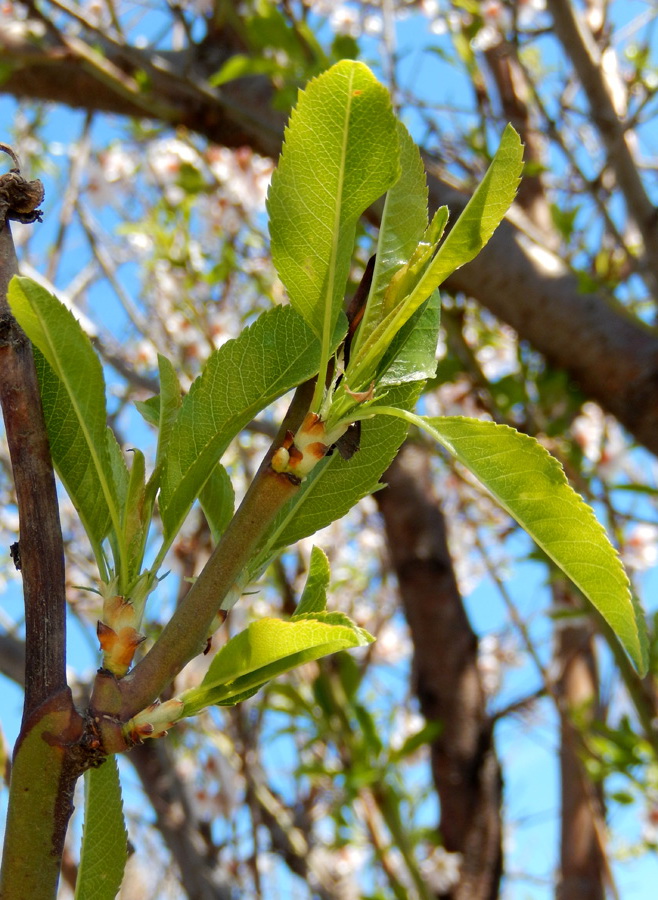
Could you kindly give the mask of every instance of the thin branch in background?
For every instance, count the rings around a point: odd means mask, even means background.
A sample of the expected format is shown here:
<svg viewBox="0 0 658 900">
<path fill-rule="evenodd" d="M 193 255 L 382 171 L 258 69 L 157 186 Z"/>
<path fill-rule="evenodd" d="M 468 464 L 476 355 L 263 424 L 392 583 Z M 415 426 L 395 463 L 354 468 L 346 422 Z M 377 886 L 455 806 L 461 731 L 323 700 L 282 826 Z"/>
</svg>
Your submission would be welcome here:
<svg viewBox="0 0 658 900">
<path fill-rule="evenodd" d="M 105 277 L 115 292 L 127 316 L 138 333 L 142 335 L 148 335 L 150 328 L 148 322 L 135 305 L 118 278 L 116 272 L 116 263 L 107 250 L 102 236 L 98 234 L 90 216 L 82 203 L 78 200 L 76 208 L 80 223 L 88 240 L 93 256 Z"/>
<path fill-rule="evenodd" d="M 554 703 L 564 727 L 565 738 L 569 743 L 574 758 L 579 760 L 578 775 L 580 784 L 589 806 L 591 818 L 594 824 L 601 862 L 610 895 L 616 900 L 620 899 L 607 854 L 607 837 L 598 799 L 594 794 L 593 787 L 585 770 L 579 751 L 583 746 L 583 739 L 572 720 L 570 710 L 566 708 L 557 686 L 559 675 L 554 676 L 550 674 L 542 662 L 530 636 L 528 627 L 521 617 L 504 583 L 492 563 L 476 526 L 475 531 L 475 543 L 488 574 L 503 600 L 509 616 L 521 638 L 524 648 L 535 665 L 541 677 L 546 694 Z"/>
<path fill-rule="evenodd" d="M 635 254 L 631 252 L 626 240 L 612 218 L 609 209 L 609 198 L 601 196 L 601 192 L 593 181 L 587 177 L 578 162 L 575 151 L 567 142 L 566 135 L 559 129 L 555 120 L 550 114 L 522 58 L 519 58 L 518 63 L 525 75 L 529 88 L 532 93 L 532 101 L 543 119 L 545 133 L 560 149 L 564 155 L 573 173 L 579 178 L 582 189 L 587 190 L 598 212 L 601 216 L 608 232 L 619 248 L 623 249 L 630 270 L 640 272 L 640 264 Z"/>
<path fill-rule="evenodd" d="M 86 113 L 80 137 L 74 144 L 76 151 L 70 162 L 65 192 L 62 200 L 57 234 L 52 248 L 50 252 L 48 264 L 46 271 L 46 278 L 51 281 L 55 281 L 67 232 L 73 218 L 77 203 L 83 174 L 88 162 L 91 143 L 90 130 L 93 117 L 92 111 Z"/>
<path fill-rule="evenodd" d="M 590 115 L 607 149 L 608 161 L 627 204 L 629 215 L 634 219 L 645 244 L 643 257 L 650 280 L 649 290 L 655 296 L 658 286 L 658 222 L 654 204 L 648 195 L 640 177 L 629 143 L 629 135 L 626 124 L 620 120 L 601 63 L 601 54 L 587 24 L 582 21 L 579 10 L 568 0 L 547 0 L 547 7 L 552 15 L 556 34 L 563 46 L 564 51 L 578 75 L 580 84 L 588 99 Z"/>
</svg>

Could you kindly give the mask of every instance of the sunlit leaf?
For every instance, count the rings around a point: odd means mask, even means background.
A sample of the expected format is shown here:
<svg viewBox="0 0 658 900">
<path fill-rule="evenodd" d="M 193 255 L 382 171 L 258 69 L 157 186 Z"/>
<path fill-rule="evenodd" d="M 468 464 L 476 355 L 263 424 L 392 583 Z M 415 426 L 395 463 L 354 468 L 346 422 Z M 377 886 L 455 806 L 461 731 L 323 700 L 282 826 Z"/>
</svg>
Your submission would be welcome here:
<svg viewBox="0 0 658 900">
<path fill-rule="evenodd" d="M 285 133 L 284 147 L 267 196 L 273 261 L 292 303 L 326 347 L 342 306 L 354 246 L 356 223 L 363 211 L 393 184 L 399 173 L 398 137 L 389 94 L 364 64 L 344 59 L 309 83 L 301 93 Z"/>
<path fill-rule="evenodd" d="M 330 571 L 329 562 L 325 553 L 318 547 L 314 546 L 312 549 L 308 574 L 305 586 L 293 618 L 311 613 L 324 612 L 326 608 L 326 596 L 330 578 Z"/>
<path fill-rule="evenodd" d="M 411 257 L 427 226 L 428 191 L 424 166 L 418 148 L 402 123 L 398 122 L 398 136 L 400 152 L 400 176 L 393 186 L 388 190 L 380 225 L 376 254 L 375 268 L 367 308 L 356 336 L 353 352 L 357 352 L 358 348 L 382 317 L 381 311 L 384 294 L 392 277 Z"/>
<path fill-rule="evenodd" d="M 160 509 L 166 537 L 175 535 L 229 443 L 254 416 L 277 398 L 317 372 L 319 361 L 319 343 L 306 323 L 291 307 L 277 307 L 262 315 L 236 339 L 228 341 L 212 354 L 185 398 L 171 429 L 161 477 Z"/>
<path fill-rule="evenodd" d="M 271 679 L 302 664 L 341 650 L 364 645 L 372 641 L 372 637 L 343 614 L 320 612 L 297 617 L 288 622 L 267 617 L 253 623 L 244 631 L 232 638 L 217 653 L 200 687 L 188 690 L 179 697 L 185 704 L 184 716 L 193 715 L 209 705 L 236 702 Z"/>
<path fill-rule="evenodd" d="M 505 130 L 498 150 L 482 181 L 464 210 L 439 247 L 430 263 L 421 252 L 420 264 L 414 269 L 396 274 L 408 288 L 408 293 L 400 290 L 400 285 L 394 281 L 389 288 L 397 302 L 392 308 L 386 297 L 384 302 L 390 310 L 365 338 L 351 358 L 348 374 L 353 390 L 370 378 L 375 365 L 407 321 L 452 272 L 472 260 L 488 241 L 509 208 L 516 194 L 523 165 L 523 146 L 516 131 L 509 124 Z M 441 231 L 441 221 L 436 221 L 437 231 Z"/>
<path fill-rule="evenodd" d="M 592 510 L 570 486 L 561 466 L 536 440 L 507 426 L 485 421 L 460 417 L 429 418 L 402 413 L 407 421 L 412 421 L 433 437 L 456 459 L 471 471 L 506 511 L 516 520 L 541 548 L 594 605 L 615 632 L 639 672 L 644 673 L 647 667 L 645 625 L 641 615 L 634 607 L 627 577 L 618 555 Z"/>
</svg>

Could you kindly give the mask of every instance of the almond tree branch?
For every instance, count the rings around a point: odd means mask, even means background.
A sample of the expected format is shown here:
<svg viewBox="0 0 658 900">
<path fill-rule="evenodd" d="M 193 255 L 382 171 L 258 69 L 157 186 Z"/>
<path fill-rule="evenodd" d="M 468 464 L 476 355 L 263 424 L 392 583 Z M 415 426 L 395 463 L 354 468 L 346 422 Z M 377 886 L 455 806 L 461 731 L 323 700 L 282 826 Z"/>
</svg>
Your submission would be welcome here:
<svg viewBox="0 0 658 900">
<path fill-rule="evenodd" d="M 221 874 L 216 865 L 216 851 L 204 840 L 194 808 L 194 804 L 176 770 L 167 743 L 163 741 L 148 741 L 133 749 L 128 758 L 135 767 L 143 788 L 156 814 L 156 826 L 161 833 L 179 869 L 182 884 L 190 900 L 230 900 L 234 896 L 228 882 L 228 877 Z"/>
<path fill-rule="evenodd" d="M 65 655 L 65 616 L 66 608 L 63 547 L 55 484 L 35 367 L 30 343 L 13 318 L 6 299 L 9 281 L 18 269 L 9 222 L 10 218 L 29 223 L 39 218 L 38 205 L 44 197 L 41 182 L 22 179 L 16 157 L 11 148 L 1 145 L 16 166 L 0 178 L 0 394 L 15 485 L 20 526 L 20 564 L 23 577 L 26 637 L 25 701 L 21 730 L 14 753 L 0 886 L 2 900 L 23 900 L 28 897 L 55 898 L 67 825 L 73 810 L 72 795 L 80 769 L 71 750 L 82 735 L 82 719 L 74 710 L 71 693 L 66 684 Z"/>
<path fill-rule="evenodd" d="M 644 260 L 651 277 L 653 291 L 658 290 L 658 213 L 643 184 L 628 140 L 629 132 L 628 127 L 618 114 L 606 81 L 602 65 L 602 56 L 591 32 L 571 0 L 548 0 L 547 6 L 553 18 L 554 28 L 567 57 L 571 62 L 588 99 L 591 117 L 602 138 L 608 154 L 608 163 L 613 171 L 620 189 L 625 199 L 629 213 L 636 223 L 644 242 Z"/>
<path fill-rule="evenodd" d="M 424 451 L 406 443 L 384 477 L 389 487 L 375 494 L 384 522 L 392 564 L 398 579 L 401 598 L 413 640 L 415 687 L 425 719 L 442 723 L 441 733 L 431 744 L 432 773 L 441 804 L 440 834 L 446 850 L 463 854 L 460 884 L 449 894 L 450 900 L 493 900 L 497 896 L 502 868 L 501 775 L 493 743 L 492 722 L 487 713 L 484 694 L 477 667 L 477 639 L 469 623 L 458 589 L 447 544 L 445 521 L 433 493 L 432 478 Z"/>
<path fill-rule="evenodd" d="M 11 315 L 6 297 L 9 281 L 18 269 L 9 221 L 3 217 L 0 224 L 0 397 L 13 472 L 20 523 L 20 562 L 23 581 L 26 622 L 26 692 L 24 714 L 25 719 L 43 702 L 66 687 L 65 655 L 65 615 L 66 609 L 64 555 L 55 482 L 31 345 Z M 12 204 L 20 203 L 15 194 L 19 176 L 13 171 L 0 178 L 0 196 L 6 215 L 12 216 Z"/>
</svg>

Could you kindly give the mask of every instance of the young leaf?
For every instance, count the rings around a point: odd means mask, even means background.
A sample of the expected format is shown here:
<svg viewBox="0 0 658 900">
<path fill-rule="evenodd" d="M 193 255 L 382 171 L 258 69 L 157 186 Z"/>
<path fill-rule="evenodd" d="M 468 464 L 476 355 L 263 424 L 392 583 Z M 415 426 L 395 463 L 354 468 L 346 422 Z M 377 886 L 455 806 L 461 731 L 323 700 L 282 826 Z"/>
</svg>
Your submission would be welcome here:
<svg viewBox="0 0 658 900">
<path fill-rule="evenodd" d="M 255 415 L 274 400 L 317 372 L 319 363 L 319 344 L 312 331 L 292 307 L 277 307 L 262 315 L 236 339 L 227 342 L 212 354 L 184 400 L 170 433 L 161 479 L 160 509 L 167 541 L 175 535 L 228 444 Z"/>
<path fill-rule="evenodd" d="M 315 613 L 289 621 L 265 618 L 251 624 L 248 628 L 231 639 L 217 653 L 201 685 L 184 692 L 179 698 L 185 705 L 184 716 L 196 714 L 209 705 L 218 704 L 224 705 L 236 702 L 271 679 L 300 665 L 338 651 L 370 643 L 374 639 L 341 613 Z"/>
<path fill-rule="evenodd" d="M 560 465 L 536 440 L 505 425 L 461 417 L 429 418 L 401 412 L 405 419 L 416 424 L 437 440 L 451 455 L 470 470 L 493 496 L 592 603 L 616 633 L 639 673 L 645 672 L 647 667 L 643 620 L 635 611 L 629 588 L 629 582 L 618 555 L 592 510 L 570 486 Z M 378 411 L 398 415 L 390 409 Z"/>
<path fill-rule="evenodd" d="M 396 123 L 388 93 L 364 64 L 348 60 L 343 60 L 309 83 L 300 94 L 285 134 L 285 144 L 267 196 L 273 261 L 293 305 L 321 340 L 324 366 L 329 357 L 329 345 L 343 301 L 355 239 L 356 223 L 362 212 L 394 183 L 399 173 L 399 153 Z"/>
<path fill-rule="evenodd" d="M 142 564 L 151 511 L 147 502 L 145 476 L 145 458 L 143 453 L 135 447 L 132 452 L 133 457 L 123 514 L 123 525 L 130 566 L 129 574 L 132 579 L 139 574 Z"/>
<path fill-rule="evenodd" d="M 436 354 L 441 314 L 441 304 L 439 290 L 433 292 L 426 304 L 417 311 L 396 336 L 379 363 L 376 382 L 379 389 L 389 385 L 418 381 L 425 381 L 435 376 L 437 365 Z"/>
<path fill-rule="evenodd" d="M 76 879 L 75 900 L 115 900 L 120 888 L 128 853 L 127 835 L 124 820 L 119 777 L 116 759 L 112 755 L 99 767 L 85 771 L 85 810 L 80 863 Z"/>
<path fill-rule="evenodd" d="M 293 618 L 313 613 L 326 611 L 326 595 L 330 579 L 330 573 L 329 562 L 325 553 L 319 547 L 313 546 L 311 553 L 309 571 L 303 592 Z"/>
<path fill-rule="evenodd" d="M 182 403 L 181 389 L 177 373 L 170 360 L 158 353 L 159 378 L 160 384 L 158 428 L 158 440 L 156 458 L 156 468 L 161 463 L 166 453 L 172 429 Z"/>
<path fill-rule="evenodd" d="M 43 357 L 38 363 L 44 407 L 53 461 L 64 485 L 78 511 L 99 560 L 101 543 L 112 525 L 116 535 L 120 532 L 119 511 L 108 448 L 106 429 L 105 387 L 101 364 L 88 338 L 69 310 L 41 286 L 27 278 L 16 276 L 10 283 L 8 297 L 14 316 Z"/>
<path fill-rule="evenodd" d="M 510 206 L 516 194 L 523 165 L 523 146 L 516 131 L 509 124 L 505 129 L 498 151 L 478 188 L 430 262 L 422 252 L 418 265 L 395 275 L 389 289 L 393 298 L 400 301 L 391 307 L 391 298 L 384 297 L 385 310 L 390 310 L 361 342 L 357 352 L 352 354 L 347 374 L 348 381 L 353 390 L 357 390 L 372 377 L 371 373 L 388 346 L 413 314 L 453 271 L 472 260 L 488 241 Z M 441 220 L 434 218 L 433 224 L 440 232 Z M 402 283 L 409 292 L 400 289 Z"/>
<path fill-rule="evenodd" d="M 374 274 L 366 311 L 356 335 L 352 350 L 354 354 L 382 317 L 381 310 L 384 293 L 393 276 L 411 257 L 427 226 L 428 218 L 428 191 L 424 166 L 417 146 L 402 123 L 397 122 L 401 175 L 387 193 L 379 231 Z"/>
<path fill-rule="evenodd" d="M 80 517 L 83 526 L 88 536 L 99 566 L 104 565 L 101 545 L 110 528 L 111 519 L 98 471 L 90 462 L 85 439 L 76 413 L 62 382 L 58 379 L 40 352 L 35 348 L 35 359 L 52 459 L 60 479 Z"/>
<path fill-rule="evenodd" d="M 502 220 L 515 198 L 523 166 L 523 145 L 516 130 L 509 123 L 505 129 L 498 149 L 483 179 L 455 224 L 439 248 L 429 268 L 417 288 L 418 293 L 424 298 L 433 290 L 440 286 L 451 273 L 473 259 L 487 243 Z"/>
</svg>

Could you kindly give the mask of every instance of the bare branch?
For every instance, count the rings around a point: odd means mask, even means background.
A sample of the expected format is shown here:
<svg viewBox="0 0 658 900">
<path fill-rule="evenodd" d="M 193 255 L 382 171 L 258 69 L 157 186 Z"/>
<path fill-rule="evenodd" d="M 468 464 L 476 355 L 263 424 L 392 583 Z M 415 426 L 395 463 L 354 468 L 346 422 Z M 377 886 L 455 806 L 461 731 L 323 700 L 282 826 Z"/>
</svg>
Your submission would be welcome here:
<svg viewBox="0 0 658 900">
<path fill-rule="evenodd" d="M 138 774 L 145 792 L 156 814 L 156 826 L 161 833 L 179 869 L 182 883 L 190 900 L 230 900 L 233 894 L 227 881 L 217 869 L 215 852 L 202 834 L 192 801 L 174 766 L 168 746 L 165 741 L 149 741 L 132 749 L 128 757 Z"/>
<path fill-rule="evenodd" d="M 9 281 L 18 269 L 9 221 L 0 222 L 0 284 L 0 396 L 14 477 L 20 524 L 20 555 L 23 580 L 26 618 L 26 693 L 24 719 L 46 700 L 66 687 L 65 614 L 66 607 L 63 545 L 54 476 L 31 345 L 11 315 L 6 298 Z M 26 182 L 14 170 L 0 179 L 8 216 L 13 216 L 14 186 L 19 185 L 19 207 L 25 200 L 24 186 L 36 183 Z M 17 213 L 29 216 L 25 207 Z"/>
<path fill-rule="evenodd" d="M 500 808 L 501 798 L 500 770 L 493 745 L 492 724 L 486 712 L 484 695 L 477 668 L 477 641 L 462 604 L 447 545 L 445 523 L 433 491 L 428 462 L 423 451 L 406 444 L 383 478 L 389 486 L 375 495 L 383 515 L 391 560 L 399 582 L 401 597 L 413 639 L 416 689 L 425 719 L 442 723 L 442 730 L 431 746 L 433 778 L 441 803 L 440 833 L 446 850 L 464 855 L 460 883 L 451 896 L 456 900 L 492 900 L 497 894 L 502 865 Z"/>
<path fill-rule="evenodd" d="M 628 126 L 620 119 L 604 75 L 601 53 L 588 26 L 582 21 L 574 4 L 568 0 L 548 0 L 548 8 L 552 14 L 555 30 L 588 98 L 591 117 L 599 132 L 607 150 L 609 164 L 625 199 L 629 213 L 634 220 L 642 236 L 645 246 L 644 260 L 651 277 L 653 291 L 658 290 L 658 213 L 647 193 L 639 173 L 629 142 Z"/>
</svg>

